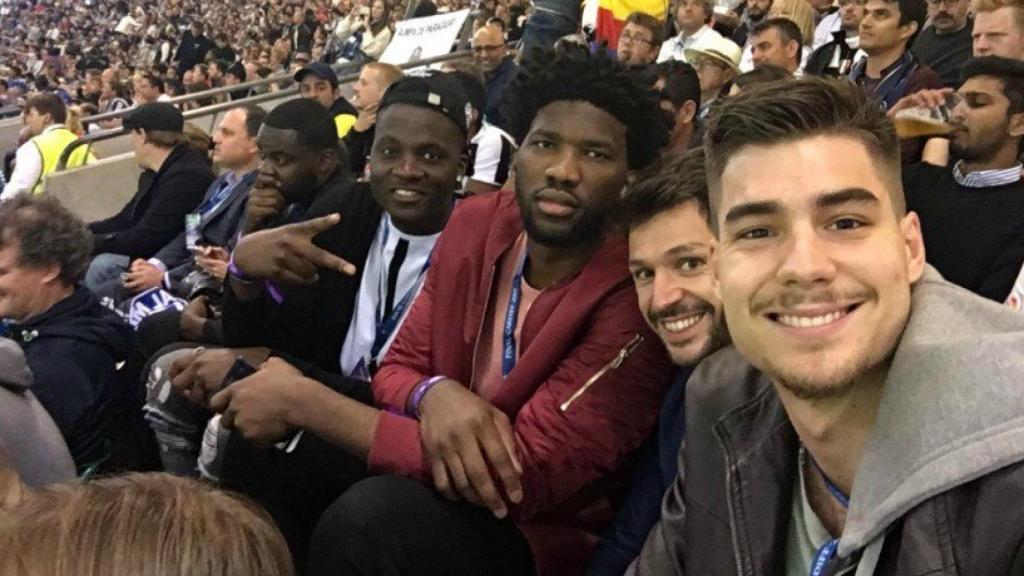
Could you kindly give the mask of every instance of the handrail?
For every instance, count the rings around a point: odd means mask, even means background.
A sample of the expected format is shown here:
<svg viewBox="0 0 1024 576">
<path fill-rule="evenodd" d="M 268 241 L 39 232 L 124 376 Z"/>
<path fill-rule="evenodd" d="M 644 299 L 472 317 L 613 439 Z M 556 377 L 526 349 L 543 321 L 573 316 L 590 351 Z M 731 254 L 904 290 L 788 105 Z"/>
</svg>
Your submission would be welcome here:
<svg viewBox="0 0 1024 576">
<path fill-rule="evenodd" d="M 183 117 L 187 120 L 198 117 L 217 113 L 247 104 L 255 104 L 298 93 L 298 86 L 293 86 L 287 89 L 256 95 L 245 99 L 220 103 L 205 107 L 184 112 Z M 122 127 L 116 127 L 84 135 L 73 141 L 61 152 L 55 172 L 66 170 L 67 162 L 71 155 L 78 147 L 113 138 L 129 132 Z M 403 70 L 420 67 L 426 65 L 464 58 L 472 55 L 472 51 L 460 51 L 400 65 Z M 339 85 L 353 82 L 358 79 L 359 73 L 355 72 L 338 78 Z M 242 85 L 229 87 L 236 90 Z"/>
<path fill-rule="evenodd" d="M 293 80 L 294 73 L 283 73 L 230 86 L 222 86 L 201 91 L 189 93 L 173 97 L 164 102 L 172 104 L 177 104 L 205 98 L 218 96 L 222 94 L 245 90 L 252 88 L 265 86 L 279 82 Z M 93 123 L 121 117 L 132 108 L 126 108 L 118 110 L 92 115 L 82 119 L 83 124 Z M 350 62 L 343 64 L 336 64 L 332 66 L 336 73 L 351 66 Z"/>
</svg>

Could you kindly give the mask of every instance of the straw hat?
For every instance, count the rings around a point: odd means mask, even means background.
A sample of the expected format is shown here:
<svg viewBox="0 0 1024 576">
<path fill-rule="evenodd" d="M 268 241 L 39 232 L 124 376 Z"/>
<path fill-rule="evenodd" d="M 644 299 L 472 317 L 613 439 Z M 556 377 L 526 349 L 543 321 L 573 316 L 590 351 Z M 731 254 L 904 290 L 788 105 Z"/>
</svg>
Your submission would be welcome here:
<svg viewBox="0 0 1024 576">
<path fill-rule="evenodd" d="M 691 63 L 696 59 L 702 57 L 711 58 L 720 62 L 731 68 L 734 72 L 739 73 L 739 67 L 742 55 L 742 49 L 735 42 L 720 36 L 713 36 L 700 39 L 691 47 L 684 51 L 687 62 Z"/>
</svg>

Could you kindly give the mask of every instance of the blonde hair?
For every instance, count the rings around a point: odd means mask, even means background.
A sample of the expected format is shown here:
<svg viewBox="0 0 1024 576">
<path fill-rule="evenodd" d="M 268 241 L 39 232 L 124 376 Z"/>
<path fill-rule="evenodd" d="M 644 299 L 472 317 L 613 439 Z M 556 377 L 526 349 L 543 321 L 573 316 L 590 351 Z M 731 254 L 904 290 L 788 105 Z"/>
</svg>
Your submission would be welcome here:
<svg viewBox="0 0 1024 576">
<path fill-rule="evenodd" d="M 288 547 L 267 514 L 243 498 L 196 481 L 162 474 L 130 474 L 82 484 L 72 483 L 53 486 L 30 493 L 14 510 L 0 511 L 0 574 L 6 576 L 44 574 L 48 576 L 294 576 Z"/>
<path fill-rule="evenodd" d="M 366 63 L 364 67 L 377 71 L 381 81 L 382 89 L 385 90 L 392 84 L 404 76 L 402 69 L 392 64 L 373 61 Z"/>
<path fill-rule="evenodd" d="M 2 445 L 0 445 L 0 511 L 6 508 L 11 508 L 20 502 L 25 492 L 26 488 Z"/>
<path fill-rule="evenodd" d="M 1020 0 L 971 0 L 971 11 L 976 14 L 990 12 L 1003 8 L 1012 8 L 1014 15 L 1014 24 L 1020 29 L 1024 30 L 1024 1 Z"/>
<path fill-rule="evenodd" d="M 801 32 L 803 39 L 803 45 L 808 46 L 812 46 L 814 38 L 815 24 L 814 10 L 807 0 L 774 0 L 773 4 L 768 13 L 767 18 L 772 18 L 779 17 L 789 19 L 797 25 Z"/>
<path fill-rule="evenodd" d="M 82 112 L 79 106 L 69 106 L 67 109 L 65 121 L 64 123 L 66 128 L 79 136 L 85 135 L 86 131 L 82 122 Z"/>
</svg>

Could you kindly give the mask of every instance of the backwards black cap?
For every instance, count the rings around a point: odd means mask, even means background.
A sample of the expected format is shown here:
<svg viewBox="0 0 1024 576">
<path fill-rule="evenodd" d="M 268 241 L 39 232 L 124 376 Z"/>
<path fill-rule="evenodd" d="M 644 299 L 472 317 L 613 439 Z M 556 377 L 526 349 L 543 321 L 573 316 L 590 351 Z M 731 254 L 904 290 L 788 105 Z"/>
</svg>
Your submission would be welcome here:
<svg viewBox="0 0 1024 576">
<path fill-rule="evenodd" d="M 381 111 L 394 104 L 407 104 L 422 107 L 440 113 L 453 122 L 463 133 L 467 134 L 472 110 L 467 97 L 459 81 L 447 74 L 441 73 L 434 73 L 423 76 L 408 76 L 393 83 L 383 95 L 379 107 Z"/>
</svg>

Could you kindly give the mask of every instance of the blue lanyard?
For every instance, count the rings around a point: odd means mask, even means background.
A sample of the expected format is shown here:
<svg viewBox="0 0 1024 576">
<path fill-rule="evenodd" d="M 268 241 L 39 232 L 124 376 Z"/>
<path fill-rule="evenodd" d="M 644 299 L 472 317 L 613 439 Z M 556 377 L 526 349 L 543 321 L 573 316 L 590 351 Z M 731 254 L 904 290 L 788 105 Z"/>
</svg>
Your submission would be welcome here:
<svg viewBox="0 0 1024 576">
<path fill-rule="evenodd" d="M 384 255 L 386 251 L 389 234 L 390 219 L 385 223 L 381 246 L 381 256 L 380 260 L 381 272 L 378 283 L 378 300 L 375 315 L 376 324 L 375 337 L 371 346 L 369 371 L 371 376 L 376 370 L 380 353 L 384 346 L 398 326 L 404 316 L 406 310 L 413 300 L 424 279 L 432 258 L 432 251 L 420 271 L 415 282 L 396 304 L 386 318 L 383 317 L 384 301 L 386 295 L 381 293 L 381 288 L 386 282 Z M 358 373 L 363 366 L 365 360 L 361 359 L 353 373 Z"/>
<path fill-rule="evenodd" d="M 838 547 L 838 539 L 830 539 L 818 549 L 812 562 L 810 576 L 822 576 L 828 564 L 836 555 Z M 826 488 L 833 497 L 845 508 L 849 508 L 849 497 L 831 481 L 811 455 L 807 452 L 807 456 L 824 481 Z"/>
<path fill-rule="evenodd" d="M 203 215 L 210 211 L 220 204 L 230 193 L 238 183 L 240 179 L 234 183 L 230 183 L 228 179 L 226 178 L 214 195 L 203 202 L 196 211 Z"/>
<path fill-rule="evenodd" d="M 507 312 L 505 317 L 503 335 L 503 349 L 502 372 L 503 377 L 507 377 L 516 364 L 516 352 L 515 331 L 522 294 L 522 282 L 526 259 L 526 253 L 524 249 L 524 253 L 519 263 L 512 284 Z"/>
</svg>

